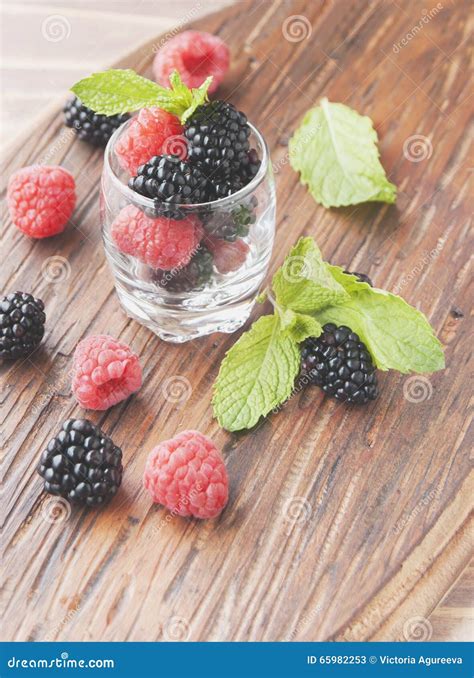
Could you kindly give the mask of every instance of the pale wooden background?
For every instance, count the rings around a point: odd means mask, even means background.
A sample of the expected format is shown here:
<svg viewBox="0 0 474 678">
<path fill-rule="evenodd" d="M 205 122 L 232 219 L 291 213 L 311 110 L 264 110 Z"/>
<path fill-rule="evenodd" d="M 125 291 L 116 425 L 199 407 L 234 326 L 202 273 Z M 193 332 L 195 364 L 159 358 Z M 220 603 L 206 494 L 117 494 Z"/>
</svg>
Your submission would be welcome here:
<svg viewBox="0 0 474 678">
<path fill-rule="evenodd" d="M 105 66 L 148 39 L 183 23 L 232 4 L 231 0 L 50 0 L 2 0 L 1 51 L 2 70 L 1 143 L 7 144 L 23 129 L 33 122 L 37 114 L 53 99 L 63 94 L 73 82 L 94 70 Z M 474 582 L 474 565 L 470 565 L 430 616 L 433 631 L 432 640 L 470 640 L 473 636 L 474 619 L 472 609 Z M 262 0 L 268 2 L 277 2 L 280 0 Z M 108 28 L 104 32 L 104 20 Z"/>
<path fill-rule="evenodd" d="M 3 74 L 3 96 L 1 120 L 2 132 L 2 143 L 6 143 L 20 130 L 34 120 L 36 114 L 55 97 L 69 88 L 72 83 L 94 70 L 105 66 L 150 38 L 176 26 L 232 4 L 232 0 L 45 0 L 0 0 L 2 11 L 1 43 Z"/>
</svg>

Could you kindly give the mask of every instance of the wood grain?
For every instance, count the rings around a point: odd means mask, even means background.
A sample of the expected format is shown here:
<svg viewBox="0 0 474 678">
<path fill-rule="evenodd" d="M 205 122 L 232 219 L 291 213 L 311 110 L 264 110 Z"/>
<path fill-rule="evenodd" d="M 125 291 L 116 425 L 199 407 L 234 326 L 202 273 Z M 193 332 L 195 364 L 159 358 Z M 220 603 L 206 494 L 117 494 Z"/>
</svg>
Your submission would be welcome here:
<svg viewBox="0 0 474 678">
<path fill-rule="evenodd" d="M 472 641 L 474 625 L 474 613 L 472 604 L 474 585 L 474 560 L 472 560 L 459 578 L 454 583 L 441 602 L 432 613 L 429 618 L 433 631 L 431 641 L 460 641 L 467 642 Z"/>
<path fill-rule="evenodd" d="M 231 45 L 234 66 L 221 93 L 247 112 L 269 141 L 275 167 L 279 210 L 273 271 L 299 235 L 315 235 L 327 260 L 369 273 L 377 285 L 399 293 L 426 313 L 446 347 L 447 370 L 424 379 L 425 398 L 413 395 L 406 375 L 381 374 L 381 397 L 361 412 L 325 399 L 317 389 L 295 395 L 283 409 L 246 434 L 228 435 L 213 421 L 209 396 L 221 359 L 237 336 L 213 336 L 181 346 L 167 345 L 121 313 L 99 239 L 98 202 L 101 156 L 65 134 L 57 105 L 13 147 L 6 162 L 3 188 L 12 169 L 46 158 L 73 171 L 78 183 L 79 203 L 68 232 L 45 242 L 31 242 L 14 229 L 5 215 L 2 288 L 30 290 L 45 300 L 49 323 L 43 346 L 27 361 L 2 368 L 4 511 L 3 539 L 5 639 L 118 640 L 241 640 L 406 639 L 412 618 L 427 618 L 470 561 L 472 488 L 466 377 L 469 357 L 469 212 L 468 207 L 470 96 L 467 77 L 468 2 L 449 3 L 397 52 L 394 48 L 423 16 L 416 2 L 323 2 L 305 1 L 242 3 L 192 24 L 222 36 Z M 35 469 L 39 453 L 65 417 L 84 415 L 70 395 L 68 374 L 75 345 L 87 333 L 108 332 L 131 344 L 141 356 L 146 381 L 139 394 L 105 413 L 90 414 L 124 449 L 126 472 L 120 493 L 104 512 L 74 511 L 67 521 L 50 524 L 45 519 L 48 503 Z M 287 163 L 287 140 L 305 111 L 323 95 L 370 115 L 378 129 L 383 165 L 400 190 L 396 207 L 371 204 L 329 211 L 315 204 Z M 200 428 L 222 446 L 231 479 L 230 503 L 218 521 L 203 523 L 176 518 L 151 503 L 140 486 L 146 455 L 153 445 L 185 427 Z M 163 394 L 163 382 L 176 374 L 188 378 L 193 391 L 187 402 L 171 403 Z M 282 29 L 286 18 L 303 15 L 311 26 L 311 35 L 297 43 L 285 39 Z M 150 43 L 118 63 L 149 75 L 152 55 Z M 51 256 L 65 257 L 69 274 L 61 284 L 49 283 L 44 271 Z M 411 161 L 407 143 L 414 134 L 424 136 L 425 160 Z"/>
</svg>

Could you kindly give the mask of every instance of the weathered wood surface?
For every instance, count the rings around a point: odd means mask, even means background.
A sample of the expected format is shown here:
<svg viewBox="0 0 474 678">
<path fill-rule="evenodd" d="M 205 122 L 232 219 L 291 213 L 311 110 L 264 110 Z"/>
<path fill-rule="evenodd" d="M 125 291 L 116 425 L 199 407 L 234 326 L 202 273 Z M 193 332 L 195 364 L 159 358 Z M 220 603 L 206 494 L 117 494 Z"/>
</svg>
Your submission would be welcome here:
<svg viewBox="0 0 474 678">
<path fill-rule="evenodd" d="M 218 335 L 181 346 L 167 345 L 121 312 L 99 238 L 98 198 L 102 156 L 66 134 L 57 104 L 14 147 L 6 162 L 2 190 L 12 169 L 40 160 L 61 163 L 76 175 L 80 201 L 66 233 L 44 242 L 32 242 L 15 230 L 5 216 L 2 252 L 2 288 L 30 290 L 45 300 L 49 323 L 43 345 L 29 360 L 1 368 L 4 386 L 2 399 L 4 630 L 5 639 L 118 640 L 230 640 L 410 639 L 415 618 L 422 617 L 422 633 L 430 635 L 429 615 L 468 564 L 470 544 L 469 524 L 472 488 L 469 476 L 467 393 L 468 342 L 468 181 L 469 175 L 468 2 L 448 3 L 399 49 L 393 49 L 424 17 L 422 4 L 408 2 L 244 2 L 193 24 L 221 35 L 233 49 L 233 69 L 221 93 L 247 111 L 269 142 L 276 171 L 278 218 L 273 270 L 300 234 L 315 235 L 327 259 L 369 273 L 378 286 L 397 291 L 427 314 L 446 347 L 447 371 L 414 382 L 395 372 L 381 375 L 381 397 L 363 411 L 324 399 L 318 389 L 295 395 L 282 410 L 248 433 L 230 436 L 213 421 L 209 396 L 221 359 L 236 337 Z M 146 380 L 139 394 L 107 412 L 90 414 L 123 447 L 126 469 L 122 490 L 105 511 L 74 511 L 66 521 L 48 522 L 49 501 L 34 470 L 40 453 L 63 419 L 84 414 L 71 397 L 68 372 L 74 347 L 83 336 L 105 331 L 130 343 L 141 356 Z M 287 163 L 287 138 L 305 111 L 323 95 L 370 115 L 378 129 L 383 165 L 400 189 L 397 206 L 369 205 L 328 211 L 315 204 Z M 218 521 L 204 523 L 172 517 L 163 509 L 152 505 L 140 485 L 146 455 L 155 443 L 189 427 L 201 429 L 222 446 L 231 479 L 230 503 Z M 148 73 L 152 54 L 149 44 L 118 63 Z M 292 15 L 303 17 L 303 40 L 285 39 L 282 28 Z M 188 398 L 174 403 L 168 385 L 177 375 L 189 380 Z M 422 160 L 408 139 L 421 134 Z"/>
<path fill-rule="evenodd" d="M 437 641 L 457 641 L 472 642 L 474 623 L 474 611 L 472 606 L 474 583 L 474 561 L 471 562 L 448 592 L 443 600 L 432 613 L 429 618 L 433 632 L 430 640 Z"/>
</svg>

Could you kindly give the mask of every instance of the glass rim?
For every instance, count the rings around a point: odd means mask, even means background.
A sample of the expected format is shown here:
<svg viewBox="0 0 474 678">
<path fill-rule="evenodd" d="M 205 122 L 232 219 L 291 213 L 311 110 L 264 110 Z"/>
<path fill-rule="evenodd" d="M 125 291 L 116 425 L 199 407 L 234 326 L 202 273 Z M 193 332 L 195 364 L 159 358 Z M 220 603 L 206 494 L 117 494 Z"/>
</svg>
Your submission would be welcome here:
<svg viewBox="0 0 474 678">
<path fill-rule="evenodd" d="M 263 136 L 255 126 L 248 122 L 251 132 L 255 135 L 262 152 L 261 164 L 257 173 L 249 183 L 231 195 L 213 201 L 201 203 L 183 204 L 176 205 L 180 210 L 192 212 L 198 209 L 214 209 L 226 206 L 239 201 L 243 198 L 252 193 L 261 184 L 265 177 L 268 169 L 269 161 L 269 152 L 267 144 Z M 124 195 L 133 203 L 142 205 L 144 208 L 155 209 L 157 204 L 161 204 L 169 206 L 171 204 L 165 202 L 143 196 L 129 188 L 127 184 L 120 179 L 112 167 L 111 159 L 115 144 L 118 138 L 125 127 L 131 123 L 134 118 L 131 118 L 123 123 L 120 127 L 116 129 L 110 138 L 106 146 L 104 154 L 104 169 L 111 177 L 113 182 Z"/>
</svg>

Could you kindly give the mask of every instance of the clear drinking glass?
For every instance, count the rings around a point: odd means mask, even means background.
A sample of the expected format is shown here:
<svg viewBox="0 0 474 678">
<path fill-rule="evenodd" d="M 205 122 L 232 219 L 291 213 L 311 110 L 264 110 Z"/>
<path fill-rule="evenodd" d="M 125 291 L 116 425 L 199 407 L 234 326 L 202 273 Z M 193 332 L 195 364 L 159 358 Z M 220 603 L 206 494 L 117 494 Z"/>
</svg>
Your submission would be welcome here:
<svg viewBox="0 0 474 678">
<path fill-rule="evenodd" d="M 267 146 L 261 134 L 251 125 L 250 145 L 257 150 L 261 163 L 258 173 L 247 186 L 230 196 L 212 202 L 195 205 L 179 205 L 179 211 L 185 216 L 196 215 L 203 225 L 204 237 L 197 249 L 207 248 L 209 235 L 237 232 L 240 243 L 240 256 L 247 251 L 246 259 L 237 269 L 227 273 L 218 272 L 214 261 L 211 278 L 201 285 L 183 270 L 157 271 L 135 258 L 119 250 L 111 236 L 111 226 L 121 210 L 129 205 L 133 205 L 152 218 L 157 212 L 157 202 L 133 192 L 127 185 L 129 174 L 120 167 L 114 149 L 119 138 L 124 133 L 131 121 L 127 121 L 113 135 L 106 146 L 101 186 L 101 222 L 105 250 L 114 278 L 116 290 L 122 306 L 128 315 L 149 328 L 165 341 L 182 342 L 215 332 L 233 332 L 243 325 L 251 311 L 268 268 L 274 241 L 276 200 L 273 175 Z"/>
</svg>

